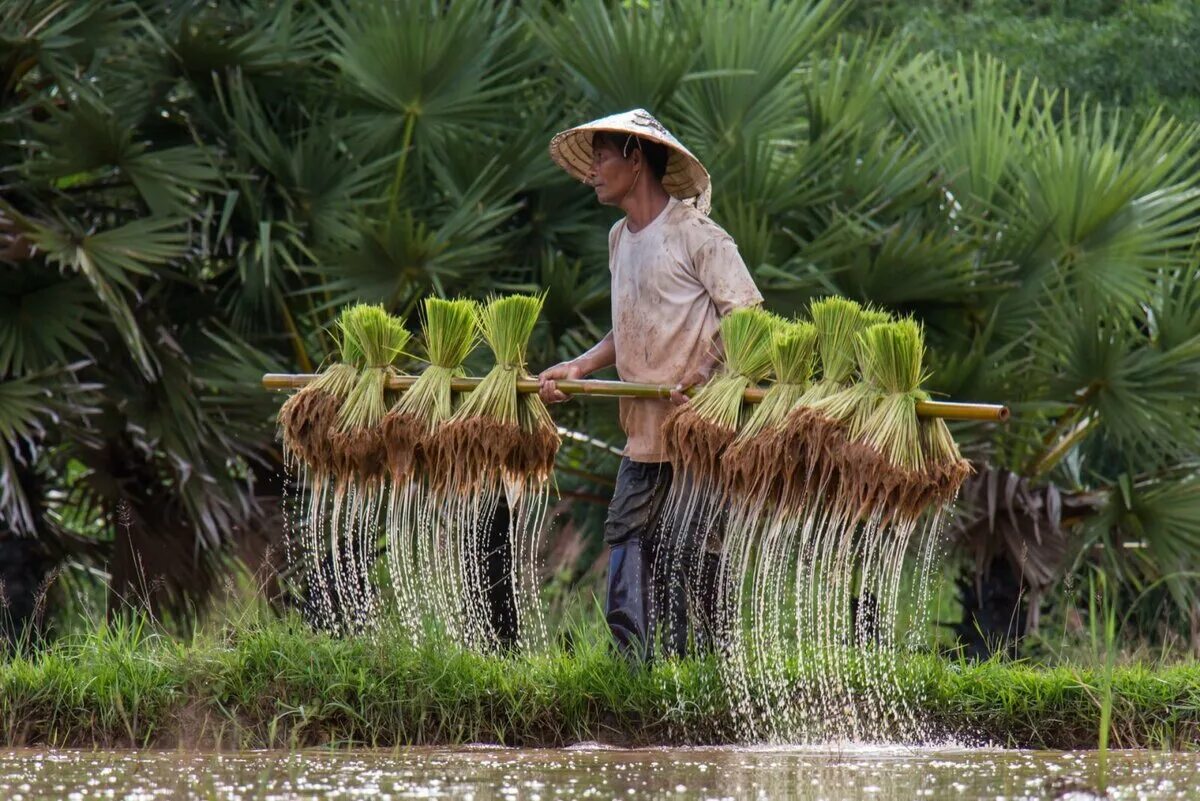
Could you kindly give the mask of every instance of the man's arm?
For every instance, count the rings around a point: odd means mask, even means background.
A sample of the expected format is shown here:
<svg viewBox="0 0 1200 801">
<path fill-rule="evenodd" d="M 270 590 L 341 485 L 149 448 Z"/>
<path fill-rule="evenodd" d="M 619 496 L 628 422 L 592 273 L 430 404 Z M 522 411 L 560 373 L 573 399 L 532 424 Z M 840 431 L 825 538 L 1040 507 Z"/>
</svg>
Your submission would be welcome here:
<svg viewBox="0 0 1200 801">
<path fill-rule="evenodd" d="M 616 360 L 613 332 L 610 330 L 601 341 L 579 357 L 553 366 L 538 375 L 540 385 L 539 394 L 545 403 L 557 403 L 567 400 L 568 396 L 556 388 L 555 380 L 571 380 L 585 378 L 595 372 L 614 365 Z"/>
</svg>

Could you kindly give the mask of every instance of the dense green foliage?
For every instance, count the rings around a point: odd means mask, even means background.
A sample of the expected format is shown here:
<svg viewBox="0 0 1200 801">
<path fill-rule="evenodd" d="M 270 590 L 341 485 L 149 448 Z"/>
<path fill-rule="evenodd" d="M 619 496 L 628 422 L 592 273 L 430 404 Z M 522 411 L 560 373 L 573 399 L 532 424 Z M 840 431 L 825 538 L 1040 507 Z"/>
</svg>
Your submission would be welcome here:
<svg viewBox="0 0 1200 801">
<path fill-rule="evenodd" d="M 234 748 L 368 745 L 498 743 L 530 746 L 595 741 L 637 745 L 729 742 L 736 739 L 729 703 L 714 662 L 688 661 L 635 670 L 610 650 L 599 632 L 577 638 L 577 650 L 522 657 L 483 656 L 430 645 L 420 649 L 390 638 L 341 640 L 309 632 L 301 624 L 241 625 L 223 635 L 201 637 L 186 645 L 133 625 L 102 629 L 81 639 L 66 638 L 34 656 L 13 658 L 0 664 L 0 742 L 6 746 L 218 746 Z M 1101 672 L 1089 667 L 1038 668 L 994 662 L 971 664 L 917 656 L 902 666 L 899 678 L 922 704 L 930 736 L 1017 746 L 1063 749 L 1095 747 L 1099 729 Z M 1200 666 L 1118 667 L 1113 675 L 1112 747 L 1186 747 L 1200 734 Z"/>
<path fill-rule="evenodd" d="M 1198 616 L 1188 564 L 1200 541 L 1200 413 L 1193 396 L 1200 369 L 1196 131 L 1161 115 L 1131 121 L 1074 94 L 1067 98 L 982 56 L 920 53 L 904 44 L 855 35 L 842 3 L 747 0 L 645 4 L 390 0 L 175 2 L 19 0 L 0 8 L 0 258 L 0 545 L 14 554 L 38 542 L 39 554 L 4 560 L 8 586 L 37 587 L 57 564 L 105 569 L 116 610 L 129 603 L 182 614 L 214 587 L 227 554 L 254 555 L 278 537 L 279 464 L 271 417 L 278 400 L 257 389 L 258 374 L 273 367 L 309 371 L 332 349 L 327 329 L 340 305 L 358 299 L 410 318 L 424 295 L 546 289 L 549 296 L 528 357 L 534 369 L 587 347 L 607 328 L 606 231 L 614 216 L 554 167 L 544 151 L 551 133 L 576 121 L 640 104 L 651 109 L 704 160 L 715 178 L 714 218 L 733 234 L 773 310 L 789 314 L 815 295 L 842 294 L 913 316 L 924 324 L 935 378 L 928 388 L 955 398 L 1013 403 L 1018 421 L 1004 429 L 973 425 L 957 430 L 981 472 L 955 531 L 971 554 L 1007 557 L 1035 599 L 1079 559 L 1103 561 L 1132 587 L 1168 589 L 1185 618 Z M 561 455 L 566 496 L 601 498 L 613 455 L 571 440 Z M 612 406 L 572 404 L 559 419 L 602 438 L 616 438 Z M 1004 28 L 1019 40 L 1024 16 Z M 594 521 L 601 506 L 575 510 Z"/>
<path fill-rule="evenodd" d="M 1190 0 L 1033 0 L 877 0 L 856 4 L 851 24 L 880 29 L 908 38 L 913 49 L 946 55 L 973 50 L 991 53 L 1015 69 L 1042 80 L 1045 84 L 1071 91 L 1073 96 L 1150 113 L 1160 105 L 1179 118 L 1200 119 L 1200 54 L 1194 45 L 1200 35 L 1200 6 Z"/>
</svg>

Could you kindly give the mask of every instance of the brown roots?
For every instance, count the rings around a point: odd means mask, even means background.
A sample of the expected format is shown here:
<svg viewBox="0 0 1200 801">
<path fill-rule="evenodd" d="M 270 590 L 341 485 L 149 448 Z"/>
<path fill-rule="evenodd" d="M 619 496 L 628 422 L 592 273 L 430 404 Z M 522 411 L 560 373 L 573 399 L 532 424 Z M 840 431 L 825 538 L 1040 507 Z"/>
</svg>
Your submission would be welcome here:
<svg viewBox="0 0 1200 801">
<path fill-rule="evenodd" d="M 780 473 L 779 492 L 780 502 L 787 511 L 796 512 L 836 498 L 839 481 L 838 451 L 845 440 L 844 424 L 808 407 L 800 407 L 790 413 L 776 435 L 779 439 L 779 461 L 775 468 Z"/>
<path fill-rule="evenodd" d="M 521 428 L 519 441 L 515 448 L 510 451 L 504 463 L 505 469 L 510 476 L 521 477 L 531 477 L 538 481 L 546 481 L 553 471 L 555 458 L 561 442 L 556 428 L 551 425 L 539 425 L 532 432 Z"/>
<path fill-rule="evenodd" d="M 933 485 L 932 502 L 940 506 L 946 506 L 954 502 L 964 481 L 975 472 L 969 461 L 960 457 L 943 463 L 931 465 L 931 478 Z"/>
<path fill-rule="evenodd" d="M 336 469 L 330 436 L 335 427 L 343 400 L 321 389 L 303 388 L 288 398 L 280 409 L 278 420 L 287 458 L 294 459 L 303 464 L 316 474 L 325 474 Z"/>
<path fill-rule="evenodd" d="M 714 486 L 721 480 L 721 454 L 736 436 L 736 430 L 720 426 L 696 413 L 689 403 L 672 410 L 663 423 L 662 431 L 668 457 L 676 474 L 687 476 L 698 486 Z"/>
<path fill-rule="evenodd" d="M 388 453 L 380 426 L 370 426 L 346 431 L 335 428 L 330 432 L 329 441 L 333 456 L 334 474 L 340 483 L 352 481 L 363 485 L 382 481 L 388 474 Z"/>
<path fill-rule="evenodd" d="M 787 437 L 781 426 L 765 429 L 746 439 L 735 439 L 725 450 L 720 458 L 722 486 L 735 500 L 747 504 L 778 504 L 782 499 L 789 475 L 797 460 L 793 442 Z"/>
<path fill-rule="evenodd" d="M 423 446 L 431 489 L 434 493 L 442 496 L 480 493 L 489 481 L 489 475 L 497 475 L 509 464 L 509 454 L 520 448 L 522 432 L 518 424 L 501 422 L 487 417 L 477 416 L 448 421 L 433 432 Z"/>
<path fill-rule="evenodd" d="M 850 520 L 865 520 L 877 515 L 885 525 L 895 520 L 907 521 L 917 519 L 928 505 L 931 483 L 928 475 L 921 471 L 905 469 L 894 464 L 875 448 L 861 441 L 842 442 L 838 455 L 840 475 L 838 503 L 842 513 Z"/>
<path fill-rule="evenodd" d="M 844 443 L 840 450 L 839 461 L 841 473 L 838 502 L 842 512 L 848 519 L 867 519 L 877 514 L 883 523 L 916 521 L 929 507 L 944 507 L 953 502 L 963 482 L 973 471 L 968 461 L 960 458 L 920 470 L 908 469 L 895 465 L 877 449 L 863 442 Z"/>
<path fill-rule="evenodd" d="M 430 430 L 426 421 L 415 414 L 390 411 L 381 421 L 380 430 L 385 450 L 387 465 L 390 477 L 395 484 L 400 485 L 408 481 L 425 466 L 426 459 L 424 449 Z"/>
</svg>

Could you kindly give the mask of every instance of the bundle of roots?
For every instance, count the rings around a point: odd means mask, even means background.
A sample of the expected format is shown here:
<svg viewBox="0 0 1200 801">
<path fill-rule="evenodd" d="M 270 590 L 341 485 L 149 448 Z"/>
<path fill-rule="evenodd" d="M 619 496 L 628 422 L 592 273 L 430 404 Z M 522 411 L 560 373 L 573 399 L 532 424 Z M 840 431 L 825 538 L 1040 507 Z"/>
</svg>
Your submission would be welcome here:
<svg viewBox="0 0 1200 801">
<path fill-rule="evenodd" d="M 676 475 L 698 487 L 718 487 L 721 480 L 721 455 L 736 436 L 744 416 L 744 394 L 746 389 L 764 379 L 770 371 L 770 347 L 772 332 L 783 321 L 759 308 L 745 308 L 732 311 L 721 320 L 720 336 L 723 349 L 721 371 L 697 392 L 690 402 L 673 409 L 664 422 L 662 431 L 667 454 Z"/>
<path fill-rule="evenodd" d="M 447 421 L 429 436 L 427 451 L 431 484 L 436 493 L 476 494 L 497 483 L 518 484 L 528 479 L 538 482 L 548 480 L 560 442 L 557 429 L 544 404 L 536 394 L 519 394 L 518 380 L 530 377 L 526 369 L 526 348 L 545 297 L 516 295 L 492 299 L 477 310 L 476 321 L 481 334 L 495 356 L 496 364 Z"/>
<path fill-rule="evenodd" d="M 429 298 L 424 302 L 422 328 L 428 365 L 382 419 L 381 428 L 390 478 L 395 486 L 402 486 L 429 466 L 426 454 L 431 436 L 438 426 L 451 418 L 456 400 L 451 384 L 454 378 L 464 375 L 463 364 L 477 342 L 476 302 L 464 299 L 452 300 Z"/>
<path fill-rule="evenodd" d="M 397 374 L 394 364 L 404 352 L 410 337 L 401 320 L 390 315 L 382 307 L 359 304 L 343 315 L 341 322 L 343 339 L 352 342 L 355 349 L 363 354 L 363 365 L 349 394 L 339 410 L 336 423 L 329 434 L 335 475 L 341 482 L 355 481 L 365 484 L 379 484 L 388 475 L 388 456 L 381 424 L 387 411 L 388 381 Z"/>
<path fill-rule="evenodd" d="M 354 307 L 346 307 L 335 330 L 335 340 L 338 345 L 338 360 L 321 370 L 316 379 L 289 397 L 282 406 L 278 416 L 278 424 L 284 447 L 285 463 L 291 471 L 302 466 L 315 480 L 332 474 L 336 467 L 330 435 L 336 427 L 342 406 L 355 387 L 359 373 L 364 365 L 363 355 L 356 342 L 345 338 L 343 321 L 355 314 Z"/>
</svg>

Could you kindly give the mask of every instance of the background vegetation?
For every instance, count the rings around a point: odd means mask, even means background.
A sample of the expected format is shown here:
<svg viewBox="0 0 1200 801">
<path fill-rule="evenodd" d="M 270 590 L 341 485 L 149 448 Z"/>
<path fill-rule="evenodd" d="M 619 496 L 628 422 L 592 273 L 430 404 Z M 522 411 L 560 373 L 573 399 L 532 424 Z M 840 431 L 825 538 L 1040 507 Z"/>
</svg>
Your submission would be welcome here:
<svg viewBox="0 0 1200 801">
<path fill-rule="evenodd" d="M 1200 646 L 1200 611 L 1189 557 L 1200 544 L 1200 408 L 1194 398 L 1200 367 L 1195 99 L 1194 9 L 1180 2 L 799 3 L 740 0 L 652 3 L 379 0 L 156 2 L 17 0 L 0 8 L 0 559 L 9 633 L 46 627 L 45 612 L 104 586 L 110 615 L 141 606 L 185 629 L 239 561 L 256 570 L 282 563 L 281 475 L 271 416 L 280 399 L 257 389 L 264 370 L 312 371 L 330 347 L 325 329 L 340 304 L 361 298 L 409 314 L 422 296 L 547 287 L 550 293 L 530 358 L 538 366 L 578 353 L 606 331 L 608 308 L 605 233 L 614 216 L 551 165 L 545 147 L 553 131 L 618 108 L 649 107 L 703 159 L 715 178 L 714 218 L 734 235 L 774 311 L 792 313 L 813 297 L 836 292 L 915 315 L 927 325 L 935 390 L 954 398 L 1011 403 L 1018 419 L 1006 428 L 965 427 L 957 431 L 978 469 L 952 533 L 961 573 L 959 637 L 983 653 L 986 638 L 1041 628 L 1044 613 L 1057 632 L 1085 626 L 1080 571 L 1100 565 L 1120 588 L 1137 637 L 1161 645 Z M 560 458 L 561 514 L 548 559 L 559 592 L 587 579 L 601 550 L 597 535 L 620 441 L 611 405 L 578 403 L 559 409 L 559 422 L 588 436 L 570 440 Z M 1152 109 L 1161 99 L 1180 119 Z"/>
</svg>

